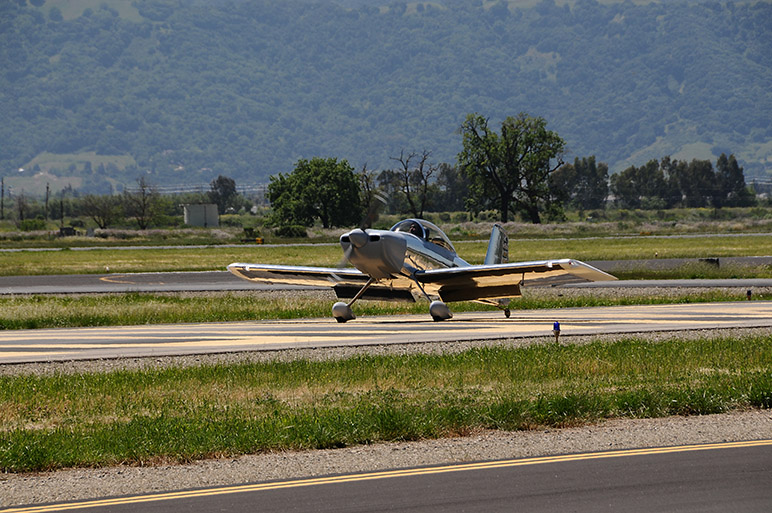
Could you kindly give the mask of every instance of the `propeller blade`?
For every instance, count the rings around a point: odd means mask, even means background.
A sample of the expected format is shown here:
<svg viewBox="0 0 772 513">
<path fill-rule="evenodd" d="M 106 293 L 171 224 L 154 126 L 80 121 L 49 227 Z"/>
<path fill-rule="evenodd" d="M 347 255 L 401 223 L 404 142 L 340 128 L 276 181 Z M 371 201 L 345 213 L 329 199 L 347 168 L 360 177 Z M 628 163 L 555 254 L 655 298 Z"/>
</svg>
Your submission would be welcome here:
<svg viewBox="0 0 772 513">
<path fill-rule="evenodd" d="M 386 193 L 375 192 L 372 197 L 368 210 L 360 223 L 360 229 L 364 230 L 367 228 L 371 228 L 372 226 L 378 218 L 380 209 L 387 204 L 388 199 Z"/>
<path fill-rule="evenodd" d="M 349 258 L 353 249 L 353 246 L 349 246 L 344 252 L 342 257 L 337 266 L 337 268 L 341 269 L 348 266 L 349 264 Z"/>
</svg>

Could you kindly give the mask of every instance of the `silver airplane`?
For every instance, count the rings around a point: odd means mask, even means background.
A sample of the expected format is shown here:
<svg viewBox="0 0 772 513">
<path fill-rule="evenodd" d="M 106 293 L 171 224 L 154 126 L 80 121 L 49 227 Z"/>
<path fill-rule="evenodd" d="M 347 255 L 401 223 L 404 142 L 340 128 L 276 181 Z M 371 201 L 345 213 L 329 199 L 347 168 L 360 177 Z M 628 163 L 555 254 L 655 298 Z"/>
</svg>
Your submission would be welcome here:
<svg viewBox="0 0 772 513">
<path fill-rule="evenodd" d="M 348 300 L 334 303 L 331 314 L 339 323 L 355 319 L 351 306 L 358 299 L 415 301 L 422 297 L 430 301 L 429 312 L 434 321 L 449 320 L 453 315 L 445 302 L 474 301 L 495 305 L 504 311 L 506 318 L 510 316 L 510 298 L 521 296 L 521 287 L 525 285 L 559 285 L 578 282 L 616 280 L 613 276 L 577 260 L 565 259 L 508 263 L 508 238 L 499 224 L 493 226 L 484 264 L 471 265 L 459 257 L 449 238 L 433 223 L 420 219 L 406 219 L 394 225 L 390 230 L 356 229 L 342 235 L 340 241 L 345 258 L 355 268 L 330 268 L 237 263 L 229 264 L 228 271 L 252 282 L 332 287 L 339 299 Z"/>
</svg>

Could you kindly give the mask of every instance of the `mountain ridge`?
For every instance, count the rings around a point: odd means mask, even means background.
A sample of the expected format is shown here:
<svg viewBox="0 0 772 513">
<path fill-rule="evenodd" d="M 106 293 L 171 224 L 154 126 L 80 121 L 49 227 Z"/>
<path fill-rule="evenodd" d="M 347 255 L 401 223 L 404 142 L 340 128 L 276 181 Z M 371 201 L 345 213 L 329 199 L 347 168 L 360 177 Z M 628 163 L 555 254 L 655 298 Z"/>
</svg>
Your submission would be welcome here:
<svg viewBox="0 0 772 513">
<path fill-rule="evenodd" d="M 567 160 L 592 154 L 615 170 L 665 156 L 714 159 L 721 153 L 734 153 L 749 175 L 764 176 L 772 161 L 772 47 L 772 5 L 768 3 L 600 3 L 590 0 L 560 5 L 548 0 L 521 8 L 518 3 L 473 4 L 468 2 L 393 3 L 383 8 L 368 0 L 340 3 L 291 0 L 280 3 L 246 0 L 217 2 L 141 0 L 125 3 L 63 0 L 1 6 L 0 105 L 8 122 L 0 128 L 0 174 L 27 166 L 24 173 L 13 172 L 14 181 L 43 170 L 81 178 L 85 184 L 103 188 L 131 184 L 141 172 L 157 183 L 208 182 L 221 173 L 251 183 L 266 181 L 271 174 L 291 171 L 297 160 L 316 156 L 345 158 L 356 167 L 389 168 L 401 150 L 430 150 L 437 162 L 454 162 L 462 142 L 457 130 L 467 113 L 478 112 L 496 122 L 522 111 L 541 117 L 568 143 Z M 88 155 L 114 156 L 118 164 L 68 165 L 66 169 L 41 164 L 41 155 Z"/>
</svg>

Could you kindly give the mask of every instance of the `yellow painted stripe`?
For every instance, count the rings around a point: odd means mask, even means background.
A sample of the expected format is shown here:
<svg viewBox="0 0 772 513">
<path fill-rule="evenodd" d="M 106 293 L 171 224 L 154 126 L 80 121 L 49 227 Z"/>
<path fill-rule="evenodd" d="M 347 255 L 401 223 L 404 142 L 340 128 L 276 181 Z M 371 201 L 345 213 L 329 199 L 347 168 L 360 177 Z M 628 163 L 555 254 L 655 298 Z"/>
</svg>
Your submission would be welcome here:
<svg viewBox="0 0 772 513">
<path fill-rule="evenodd" d="M 382 479 L 430 475 L 454 472 L 471 471 L 534 465 L 550 463 L 582 461 L 600 459 L 663 454 L 724 449 L 772 446 L 772 440 L 748 441 L 637 449 L 527 458 L 523 459 L 505 460 L 424 468 L 399 470 L 274 482 L 155 494 L 139 496 L 92 500 L 67 504 L 35 506 L 1 510 L 7 513 L 39 513 L 131 504 L 139 504 L 148 502 L 205 497 L 248 492 L 266 491 L 319 485 L 358 482 Z"/>
</svg>

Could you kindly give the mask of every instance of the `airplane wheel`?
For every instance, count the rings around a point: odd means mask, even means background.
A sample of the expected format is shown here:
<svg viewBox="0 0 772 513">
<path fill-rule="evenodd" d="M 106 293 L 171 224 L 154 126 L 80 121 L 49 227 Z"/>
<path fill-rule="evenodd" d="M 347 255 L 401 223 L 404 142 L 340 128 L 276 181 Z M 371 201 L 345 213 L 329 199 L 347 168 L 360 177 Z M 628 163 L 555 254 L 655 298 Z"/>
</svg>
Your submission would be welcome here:
<svg viewBox="0 0 772 513">
<path fill-rule="evenodd" d="M 452 318 L 452 314 L 446 304 L 440 301 L 433 301 L 430 305 L 429 313 L 432 317 L 434 321 L 439 321 L 446 320 Z"/>
<path fill-rule="evenodd" d="M 350 307 L 346 303 L 338 302 L 333 305 L 332 312 L 333 317 L 340 323 L 355 319 L 356 317 Z"/>
<path fill-rule="evenodd" d="M 506 318 L 510 318 L 511 314 L 511 313 L 510 309 L 505 309 L 504 312 L 504 314 Z"/>
</svg>

